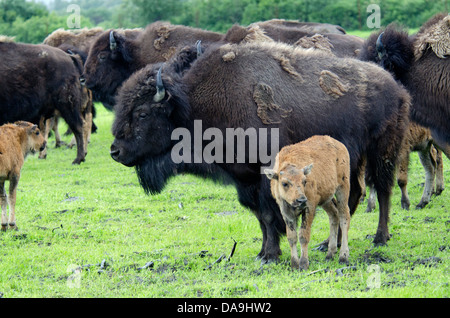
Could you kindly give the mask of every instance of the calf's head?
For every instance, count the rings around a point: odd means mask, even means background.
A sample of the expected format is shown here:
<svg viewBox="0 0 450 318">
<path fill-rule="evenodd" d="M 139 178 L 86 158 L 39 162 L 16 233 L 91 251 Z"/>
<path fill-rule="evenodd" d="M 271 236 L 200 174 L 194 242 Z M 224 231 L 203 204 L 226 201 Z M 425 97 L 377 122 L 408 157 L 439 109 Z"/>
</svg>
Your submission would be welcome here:
<svg viewBox="0 0 450 318">
<path fill-rule="evenodd" d="M 34 154 L 45 149 L 46 142 L 37 125 L 24 121 L 19 121 L 14 123 L 16 125 L 22 128 L 26 131 L 26 137 L 25 144 L 26 142 L 25 151 L 25 156 L 29 154 Z"/>
<path fill-rule="evenodd" d="M 277 188 L 275 192 L 279 196 L 278 200 L 282 200 L 295 209 L 302 210 L 306 208 L 308 201 L 306 194 L 312 182 L 308 178 L 312 169 L 313 164 L 300 168 L 290 163 L 286 163 L 280 166 L 279 172 L 271 169 L 266 169 L 265 173 L 268 178 L 275 181 L 271 184 Z"/>
<path fill-rule="evenodd" d="M 119 87 L 134 71 L 133 65 L 132 51 L 130 41 L 123 36 L 112 30 L 103 33 L 95 42 L 91 48 L 85 63 L 84 72 L 80 79 L 87 87 L 93 91 L 95 99 L 101 101 L 107 108 L 112 109 L 115 104 L 115 96 Z"/>
</svg>

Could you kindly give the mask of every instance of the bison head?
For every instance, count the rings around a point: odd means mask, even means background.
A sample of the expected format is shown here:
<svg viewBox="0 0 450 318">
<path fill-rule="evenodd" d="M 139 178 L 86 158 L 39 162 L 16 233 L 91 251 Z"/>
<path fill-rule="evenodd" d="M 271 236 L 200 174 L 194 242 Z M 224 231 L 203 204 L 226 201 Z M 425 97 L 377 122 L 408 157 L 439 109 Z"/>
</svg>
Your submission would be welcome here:
<svg viewBox="0 0 450 318">
<path fill-rule="evenodd" d="M 375 32 L 371 34 L 364 44 L 359 56 L 360 60 L 374 62 L 390 72 L 397 80 L 402 80 L 405 75 L 411 67 L 414 57 L 412 43 L 407 31 L 403 30 L 394 24 L 389 24 L 384 31 Z"/>
<path fill-rule="evenodd" d="M 111 155 L 114 160 L 127 166 L 137 166 L 147 159 L 170 153 L 172 146 L 171 134 L 174 128 L 182 125 L 188 115 L 183 110 L 187 107 L 179 107 L 186 100 L 182 91 L 178 92 L 177 84 L 174 78 L 178 75 L 173 73 L 174 77 L 163 76 L 164 68 L 160 65 L 150 65 L 135 73 L 122 87 L 117 97 L 117 104 L 114 111 L 116 115 L 112 130 L 115 139 L 111 147 Z M 176 90 L 176 94 L 171 94 Z"/>
<path fill-rule="evenodd" d="M 122 35 L 112 30 L 103 33 L 92 46 L 86 61 L 83 74 L 82 79 L 86 86 L 93 91 L 95 99 L 101 101 L 108 109 L 112 109 L 115 104 L 115 96 L 119 87 L 136 69 L 133 62 L 133 52 L 130 45 L 131 41 L 126 38 Z"/>
</svg>

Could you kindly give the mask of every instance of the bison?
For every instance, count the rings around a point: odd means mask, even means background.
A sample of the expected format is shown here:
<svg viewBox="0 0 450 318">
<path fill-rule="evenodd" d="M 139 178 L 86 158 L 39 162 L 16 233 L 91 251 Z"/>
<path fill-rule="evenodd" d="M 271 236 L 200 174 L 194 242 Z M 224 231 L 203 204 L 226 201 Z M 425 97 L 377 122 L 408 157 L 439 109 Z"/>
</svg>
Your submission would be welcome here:
<svg viewBox="0 0 450 318">
<path fill-rule="evenodd" d="M 20 177 L 20 173 L 26 157 L 30 154 L 34 154 L 38 151 L 42 151 L 45 147 L 46 143 L 37 126 L 31 123 L 23 121 L 19 121 L 12 124 L 5 124 L 0 127 L 0 197 L 2 213 L 1 220 L 1 230 L 6 232 L 8 225 L 12 229 L 17 229 L 15 213 L 16 193 L 17 187 Z M 7 197 L 5 189 L 5 181 L 9 181 L 9 198 Z M 7 217 L 7 205 L 9 201 L 9 221 Z"/>
<path fill-rule="evenodd" d="M 360 53 L 361 60 L 374 62 L 393 73 L 395 78 L 401 82 L 409 91 L 413 100 L 410 114 L 412 120 L 423 126 L 431 129 L 434 140 L 444 151 L 450 142 L 450 109 L 449 105 L 450 95 L 450 40 L 450 15 L 441 12 L 428 20 L 414 36 L 408 36 L 407 32 L 392 24 L 385 29 L 371 34 Z M 449 157 L 450 153 L 445 153 Z"/>
<path fill-rule="evenodd" d="M 269 28 L 257 24 L 253 24 L 247 27 L 236 25 L 232 26 L 223 37 L 222 42 L 235 44 L 253 41 L 276 41 L 306 48 L 322 49 L 339 57 L 357 57 L 361 48 L 364 43 L 363 39 L 356 36 L 348 35 L 344 34 L 328 33 L 321 34 L 317 33 L 310 33 L 302 29 L 296 28 L 289 28 L 275 25 Z"/>
<path fill-rule="evenodd" d="M 265 21 L 256 22 L 251 25 L 257 25 L 264 29 L 269 36 L 273 38 L 281 33 L 279 33 L 280 28 L 293 29 L 299 30 L 308 34 L 323 34 L 327 33 L 334 34 L 346 34 L 346 31 L 340 26 L 326 23 L 304 22 L 300 22 L 296 20 L 273 19 Z"/>
<path fill-rule="evenodd" d="M 286 227 L 276 202 L 271 195 L 269 181 L 260 170 L 271 162 L 261 149 L 270 149 L 296 143 L 315 135 L 328 135 L 340 141 L 349 149 L 351 167 L 349 207 L 351 215 L 355 212 L 362 194 L 364 163 L 377 193 L 380 206 L 380 216 L 374 244 L 385 244 L 389 238 L 388 219 L 393 178 L 397 157 L 408 123 L 410 96 L 385 70 L 371 63 L 362 62 L 356 59 L 343 59 L 324 53 L 272 42 L 210 46 L 201 55 L 191 54 L 193 61 L 189 64 L 183 59 L 176 58 L 165 64 L 149 65 L 137 72 L 123 84 L 118 95 L 112 132 L 115 137 L 110 150 L 113 160 L 130 167 L 135 167 L 140 184 L 148 194 L 162 191 L 167 181 L 176 174 L 185 172 L 220 181 L 231 182 L 236 186 L 240 203 L 253 211 L 259 221 L 263 236 L 262 247 L 258 257 L 264 262 L 277 260 L 281 253 L 279 239 Z M 251 151 L 244 151 L 233 142 L 238 136 L 242 139 Z M 182 138 L 187 145 L 180 146 L 180 136 L 194 136 L 191 140 Z M 183 72 L 177 64 L 180 60 L 189 68 Z M 207 142 L 217 136 L 215 147 Z M 231 129 L 240 131 L 227 136 Z M 227 152 L 226 161 L 219 155 Z M 195 135 L 206 136 L 199 140 Z"/>
<path fill-rule="evenodd" d="M 0 84 L 2 88 L 0 92 L 0 124 L 22 120 L 39 124 L 41 117 L 48 118 L 52 117 L 57 109 L 73 133 L 77 143 L 77 156 L 73 163 L 78 165 L 85 160 L 86 152 L 83 137 L 83 121 L 81 113 L 82 101 L 81 85 L 79 81 L 81 62 L 77 57 L 68 54 L 59 49 L 44 45 L 34 45 L 5 41 L 0 43 L 0 53 L 2 57 L 0 64 Z"/>
<path fill-rule="evenodd" d="M 348 202 L 350 187 L 350 159 L 346 147 L 338 141 L 328 136 L 314 136 L 306 140 L 293 145 L 286 146 L 277 154 L 274 169 L 266 169 L 265 173 L 271 182 L 272 195 L 277 202 L 286 225 L 286 232 L 291 251 L 291 268 L 307 270 L 309 266 L 308 253 L 312 222 L 315 216 L 317 206 L 321 206 L 329 216 L 330 230 L 328 250 L 326 259 L 332 259 L 337 250 L 338 229 L 342 229 L 342 241 L 339 259 L 340 263 L 348 263 L 349 252 L 348 245 L 348 231 L 350 223 L 350 216 Z M 300 215 L 302 219 L 299 238 L 297 236 L 297 225 Z M 301 243 L 301 259 L 298 258 L 297 241 Z"/>
<path fill-rule="evenodd" d="M 178 48 L 194 43 L 199 39 L 205 44 L 218 41 L 224 36 L 219 33 L 179 25 L 175 25 L 165 22 L 154 22 L 149 25 L 138 35 L 131 35 L 119 30 L 108 30 L 101 34 L 92 46 L 86 61 L 82 78 L 88 88 L 92 90 L 96 99 L 102 102 L 107 108 L 112 109 L 115 104 L 115 97 L 117 90 L 125 80 L 129 78 L 133 73 L 149 64 L 166 61 L 175 54 Z"/>
</svg>

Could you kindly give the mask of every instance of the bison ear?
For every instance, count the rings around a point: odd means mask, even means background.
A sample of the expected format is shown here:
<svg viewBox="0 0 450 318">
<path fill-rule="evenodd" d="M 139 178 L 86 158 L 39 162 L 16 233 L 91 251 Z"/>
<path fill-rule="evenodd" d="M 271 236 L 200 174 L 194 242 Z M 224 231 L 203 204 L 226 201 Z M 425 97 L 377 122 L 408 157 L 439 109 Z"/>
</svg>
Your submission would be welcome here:
<svg viewBox="0 0 450 318">
<path fill-rule="evenodd" d="M 311 164 L 303 168 L 303 172 L 305 176 L 309 174 L 310 174 L 311 171 L 313 167 L 313 164 Z"/>
<path fill-rule="evenodd" d="M 278 174 L 272 169 L 265 169 L 264 172 L 268 179 L 270 180 L 274 179 L 272 180 L 278 180 Z"/>
</svg>

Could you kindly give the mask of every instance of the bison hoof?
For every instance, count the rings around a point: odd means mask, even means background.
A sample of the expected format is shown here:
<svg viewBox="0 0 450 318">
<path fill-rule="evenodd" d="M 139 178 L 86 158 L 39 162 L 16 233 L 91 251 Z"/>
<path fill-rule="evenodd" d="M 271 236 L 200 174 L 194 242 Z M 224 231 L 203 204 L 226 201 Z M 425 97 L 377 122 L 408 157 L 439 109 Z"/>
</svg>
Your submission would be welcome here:
<svg viewBox="0 0 450 318">
<path fill-rule="evenodd" d="M 321 243 L 316 247 L 311 250 L 317 250 L 323 252 L 327 252 L 328 250 L 328 239 L 326 240 Z"/>
<path fill-rule="evenodd" d="M 436 196 L 441 195 L 444 190 L 444 187 L 440 186 L 439 188 L 438 186 L 435 192 L 435 194 Z"/>
<path fill-rule="evenodd" d="M 430 202 L 423 202 L 421 201 L 417 206 L 416 204 L 416 209 L 422 209 Z"/>
<path fill-rule="evenodd" d="M 386 246 L 388 241 L 392 235 L 390 235 L 388 231 L 377 231 L 377 232 L 374 238 L 373 243 L 376 246 Z"/>
<path fill-rule="evenodd" d="M 80 163 L 85 161 L 84 157 L 83 159 L 77 159 L 79 158 L 75 159 L 72 163 L 73 165 L 77 165 L 82 164 Z"/>
<path fill-rule="evenodd" d="M 7 224 L 2 224 L 1 227 L 1 231 L 5 232 L 7 229 Z"/>
</svg>

